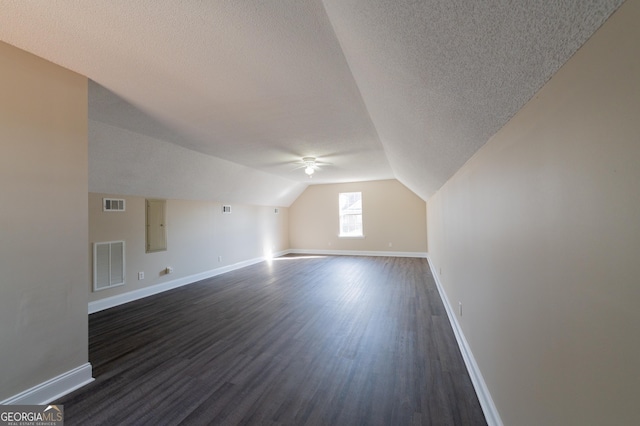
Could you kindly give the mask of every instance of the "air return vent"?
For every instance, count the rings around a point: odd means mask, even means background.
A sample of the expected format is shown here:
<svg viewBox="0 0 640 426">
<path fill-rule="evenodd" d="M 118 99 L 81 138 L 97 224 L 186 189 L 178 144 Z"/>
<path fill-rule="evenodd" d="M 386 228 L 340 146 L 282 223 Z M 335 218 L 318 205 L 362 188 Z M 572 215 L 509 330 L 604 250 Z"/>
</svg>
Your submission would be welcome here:
<svg viewBox="0 0 640 426">
<path fill-rule="evenodd" d="M 230 214 L 231 212 L 231 206 L 229 205 L 223 205 L 222 208 L 222 213 L 225 214 Z"/>
<path fill-rule="evenodd" d="M 103 211 L 125 211 L 125 200 L 123 199 L 103 198 Z"/>
<path fill-rule="evenodd" d="M 94 291 L 100 290 L 125 284 L 125 241 L 114 241 L 112 242 L 106 242 L 94 243 L 93 276 L 94 274 Z"/>
</svg>

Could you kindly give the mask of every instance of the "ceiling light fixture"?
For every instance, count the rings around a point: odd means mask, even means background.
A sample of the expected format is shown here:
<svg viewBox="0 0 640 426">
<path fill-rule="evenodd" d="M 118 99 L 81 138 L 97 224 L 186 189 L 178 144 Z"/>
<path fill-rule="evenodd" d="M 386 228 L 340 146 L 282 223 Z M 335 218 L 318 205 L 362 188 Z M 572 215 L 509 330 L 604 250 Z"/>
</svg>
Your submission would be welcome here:
<svg viewBox="0 0 640 426">
<path fill-rule="evenodd" d="M 310 177 L 312 176 L 315 170 L 314 167 L 316 166 L 315 161 L 315 157 L 304 157 L 302 160 L 306 167 L 305 168 L 305 173 Z"/>
</svg>

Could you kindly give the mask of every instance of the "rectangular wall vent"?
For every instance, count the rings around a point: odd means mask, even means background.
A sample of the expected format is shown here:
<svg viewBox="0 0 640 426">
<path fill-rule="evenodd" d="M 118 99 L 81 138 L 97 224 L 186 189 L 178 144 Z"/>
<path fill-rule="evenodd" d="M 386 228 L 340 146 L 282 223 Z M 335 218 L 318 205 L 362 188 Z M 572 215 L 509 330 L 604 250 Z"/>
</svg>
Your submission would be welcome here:
<svg viewBox="0 0 640 426">
<path fill-rule="evenodd" d="M 114 241 L 108 242 L 94 243 L 93 276 L 94 291 L 96 291 L 125 284 L 125 241 Z"/>
<path fill-rule="evenodd" d="M 230 214 L 231 212 L 231 206 L 229 205 L 223 205 L 222 208 L 222 213 L 225 214 Z"/>
<path fill-rule="evenodd" d="M 103 211 L 125 211 L 125 200 L 123 199 L 103 198 Z"/>
</svg>

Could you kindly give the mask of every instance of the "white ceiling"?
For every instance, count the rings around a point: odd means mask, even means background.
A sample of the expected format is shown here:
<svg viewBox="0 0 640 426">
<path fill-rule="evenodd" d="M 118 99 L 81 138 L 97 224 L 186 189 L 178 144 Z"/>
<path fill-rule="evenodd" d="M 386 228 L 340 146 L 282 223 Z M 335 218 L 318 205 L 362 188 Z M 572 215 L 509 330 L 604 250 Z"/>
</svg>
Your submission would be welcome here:
<svg viewBox="0 0 640 426">
<path fill-rule="evenodd" d="M 160 0 L 0 1 L 0 39 L 89 77 L 90 190 L 96 192 L 240 202 L 264 205 L 288 205 L 310 184 L 397 178 L 426 201 L 470 156 L 507 122 L 618 7 L 623 0 L 564 0 L 559 2 L 450 0 L 317 0 L 191 1 Z M 315 156 L 324 164 L 310 180 L 297 165 L 302 156 Z"/>
</svg>

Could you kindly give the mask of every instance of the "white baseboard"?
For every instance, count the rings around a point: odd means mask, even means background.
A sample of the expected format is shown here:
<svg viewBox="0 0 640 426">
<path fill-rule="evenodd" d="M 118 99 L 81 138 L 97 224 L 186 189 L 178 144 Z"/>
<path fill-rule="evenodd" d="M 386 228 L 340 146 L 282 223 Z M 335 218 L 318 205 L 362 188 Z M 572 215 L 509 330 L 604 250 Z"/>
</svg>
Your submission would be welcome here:
<svg viewBox="0 0 640 426">
<path fill-rule="evenodd" d="M 470 348 L 455 314 L 455 310 L 450 303 L 438 276 L 433 263 L 427 254 L 429 266 L 445 308 L 468 372 L 477 395 L 486 420 L 489 426 L 504 426 L 483 377 Z"/>
<path fill-rule="evenodd" d="M 0 402 L 0 405 L 42 405 L 47 404 L 93 381 L 91 363 L 86 363 L 24 391 L 5 400 Z"/>
<path fill-rule="evenodd" d="M 88 313 L 90 314 L 153 295 L 169 290 L 190 284 L 225 273 L 265 261 L 265 257 L 255 258 L 207 271 L 150 286 L 91 302 L 88 305 Z M 280 256 L 288 253 L 288 250 L 274 254 L 274 256 Z"/>
<path fill-rule="evenodd" d="M 379 256 L 400 257 L 427 258 L 427 252 L 408 252 L 386 251 L 364 251 L 342 250 L 328 250 L 306 249 L 291 249 L 287 252 L 294 254 L 324 255 L 339 255 L 362 256 Z"/>
</svg>

